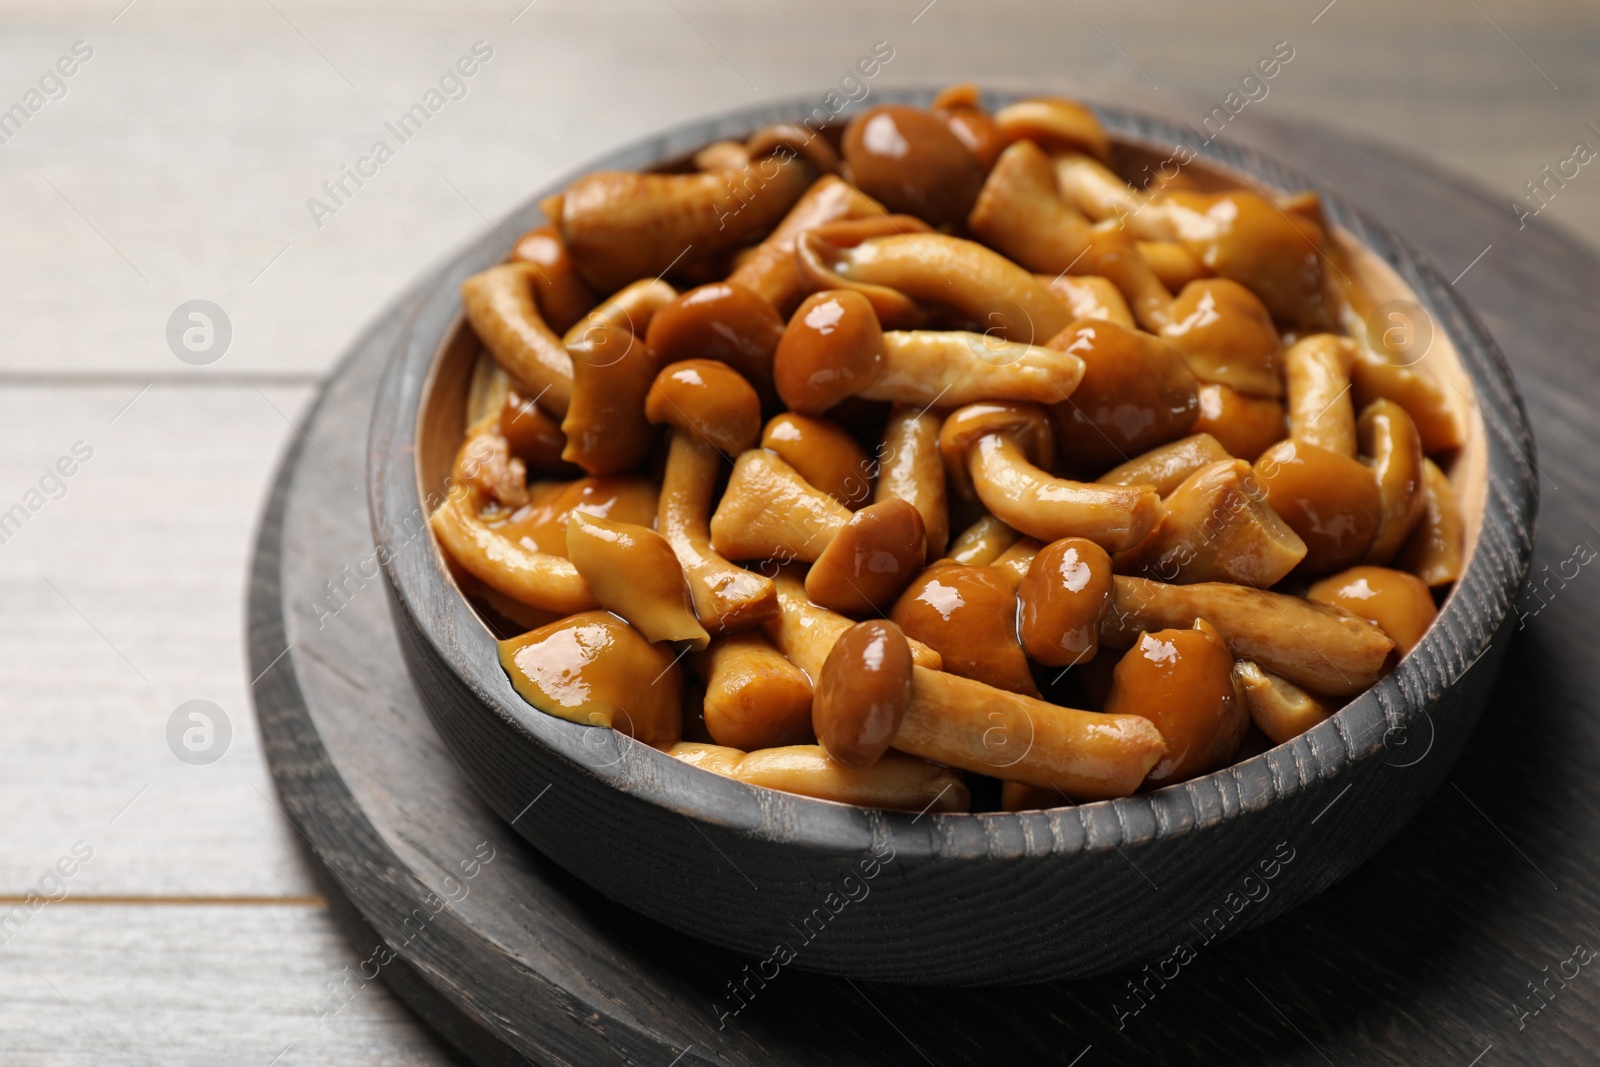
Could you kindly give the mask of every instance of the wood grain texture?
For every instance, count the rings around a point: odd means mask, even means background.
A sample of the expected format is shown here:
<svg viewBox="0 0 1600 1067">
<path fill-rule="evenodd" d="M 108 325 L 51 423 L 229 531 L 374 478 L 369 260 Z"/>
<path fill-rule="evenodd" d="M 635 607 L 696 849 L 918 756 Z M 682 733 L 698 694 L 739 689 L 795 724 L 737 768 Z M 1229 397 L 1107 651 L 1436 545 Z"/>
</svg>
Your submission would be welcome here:
<svg viewBox="0 0 1600 1067">
<path fill-rule="evenodd" d="M 1498 353 L 1443 281 L 1379 226 L 1329 196 L 1328 217 L 1389 263 L 1460 352 L 1479 408 L 1502 433 L 1488 435 L 1489 495 L 1474 558 L 1429 636 L 1395 671 L 1332 719 L 1270 753 L 1177 787 L 1131 798 L 1040 813 L 906 816 L 866 811 L 754 789 L 685 765 L 610 731 L 579 726 L 534 711 L 514 692 L 497 659 L 494 640 L 451 583 L 431 539 L 396 536 L 419 512 L 416 426 L 441 371 L 435 358 L 457 324 L 457 281 L 501 256 L 494 230 L 449 264 L 419 302 L 379 390 L 373 417 L 369 473 L 371 505 L 406 659 L 431 717 L 490 805 L 508 820 L 541 788 L 557 819 L 518 824 L 525 837 L 581 880 L 668 925 L 754 956 L 772 952 L 878 848 L 895 854 L 894 877 L 874 886 L 872 904 L 836 910 L 825 938 L 807 944 L 801 968 L 861 978 L 943 986 L 1008 983 L 1093 974 L 1145 959 L 1188 934 L 1191 913 L 1223 897 L 1263 854 L 1345 794 L 1351 831 L 1305 862 L 1304 878 L 1250 910 L 1229 932 L 1269 919 L 1340 878 L 1395 832 L 1444 775 L 1482 706 L 1509 629 L 1510 604 L 1530 553 L 1534 492 L 1527 428 Z M 669 160 L 712 140 L 804 115 L 804 102 L 678 128 L 599 163 L 598 169 L 627 169 Z M 1314 186 L 1263 156 L 1214 144 L 1201 147 L 1201 158 L 1276 190 Z M 1191 131 L 1115 110 L 1104 113 L 1115 133 L 1170 153 Z M 1393 774 L 1392 739 L 1425 724 L 1438 735 L 1432 762 Z M 1142 879 L 1185 885 L 1177 905 L 1129 895 Z M 532 201 L 505 228 L 532 224 Z M 1062 911 L 1061 900 L 1094 900 L 1099 906 Z"/>
</svg>

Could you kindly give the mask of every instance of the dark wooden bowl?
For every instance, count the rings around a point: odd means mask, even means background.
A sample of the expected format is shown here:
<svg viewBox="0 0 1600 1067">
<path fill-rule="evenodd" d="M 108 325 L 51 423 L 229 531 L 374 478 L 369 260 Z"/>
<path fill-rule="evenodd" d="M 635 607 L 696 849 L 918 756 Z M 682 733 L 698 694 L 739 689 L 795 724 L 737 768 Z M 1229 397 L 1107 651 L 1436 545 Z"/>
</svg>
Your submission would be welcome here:
<svg viewBox="0 0 1600 1067">
<path fill-rule="evenodd" d="M 466 391 L 479 346 L 461 319 L 456 283 L 506 255 L 505 238 L 541 222 L 536 197 L 452 259 L 436 287 L 416 305 L 380 387 L 372 421 L 368 475 L 374 530 L 409 671 L 434 724 L 487 802 L 534 846 L 599 892 L 668 925 L 753 957 L 740 989 L 727 990 L 729 1011 L 786 966 L 870 980 L 937 985 L 1006 984 L 1095 974 L 1237 933 L 1308 899 L 1353 869 L 1394 834 L 1443 780 L 1482 711 L 1512 631 L 1511 603 L 1529 565 L 1536 504 L 1532 435 L 1503 358 L 1449 285 L 1402 240 L 1322 190 L 1337 237 L 1355 252 L 1355 269 L 1383 295 L 1415 300 L 1432 318 L 1436 339 L 1423 364 L 1447 382 L 1469 416 L 1470 440 L 1452 468 L 1469 516 L 1469 563 L 1428 635 L 1394 672 L 1326 722 L 1291 742 L 1214 774 L 1144 795 L 1042 812 L 918 816 L 874 811 L 759 789 L 693 768 L 607 729 L 581 726 L 535 711 L 516 694 L 497 662 L 494 636 L 458 588 L 425 527 L 425 497 L 442 489 L 463 428 Z M 602 159 L 592 169 L 644 169 L 680 158 L 702 144 L 810 113 L 798 101 L 684 126 Z M 1209 180 L 1281 190 L 1319 186 L 1257 154 L 1214 142 L 1200 147 L 1188 172 Z M 1126 159 L 1162 160 L 1192 132 L 1113 108 L 1100 111 Z M 905 91 L 875 97 L 926 105 L 932 94 Z"/>
</svg>

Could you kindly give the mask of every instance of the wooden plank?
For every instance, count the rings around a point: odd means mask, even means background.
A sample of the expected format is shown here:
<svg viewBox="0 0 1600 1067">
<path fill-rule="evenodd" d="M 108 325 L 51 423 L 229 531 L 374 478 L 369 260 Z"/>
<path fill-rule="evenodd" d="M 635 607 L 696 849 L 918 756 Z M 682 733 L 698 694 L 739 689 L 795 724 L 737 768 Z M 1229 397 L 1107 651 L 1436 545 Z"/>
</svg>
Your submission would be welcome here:
<svg viewBox="0 0 1600 1067">
<path fill-rule="evenodd" d="M 305 388 L 123 386 L 0 389 L 0 512 L 21 504 L 27 521 L 0 529 L 0 605 L 8 648 L 0 663 L 0 707 L 5 707 L 6 744 L 0 747 L 0 805 L 10 816 L 0 859 L 0 895 L 22 892 L 77 839 L 89 843 L 96 856 L 73 881 L 74 894 L 303 894 L 312 891 L 262 762 L 243 654 L 240 594 L 263 485 L 292 429 L 288 422 L 311 395 Z M 196 698 L 214 701 L 232 721 L 231 748 L 208 767 L 184 764 L 167 747 L 166 723 L 179 704 Z M 64 456 L 75 472 L 58 483 L 48 474 Z"/>
<path fill-rule="evenodd" d="M 460 1062 L 377 982 L 364 982 L 359 975 L 365 955 L 346 943 L 321 906 L 86 906 L 63 903 L 41 909 L 4 947 L 5 965 L 0 968 L 0 1060 L 16 1067 L 126 1064 L 207 1067 L 225 1063 L 285 1067 L 364 1063 L 425 1067 Z"/>
</svg>

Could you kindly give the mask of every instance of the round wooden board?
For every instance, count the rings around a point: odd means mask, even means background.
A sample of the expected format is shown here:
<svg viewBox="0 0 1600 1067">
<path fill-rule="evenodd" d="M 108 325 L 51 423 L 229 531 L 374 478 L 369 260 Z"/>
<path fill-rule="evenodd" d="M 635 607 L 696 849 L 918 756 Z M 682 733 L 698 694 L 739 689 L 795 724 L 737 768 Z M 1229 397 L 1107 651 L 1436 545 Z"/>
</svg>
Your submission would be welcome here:
<svg viewBox="0 0 1600 1067">
<path fill-rule="evenodd" d="M 372 393 L 411 304 L 402 296 L 357 343 L 321 396 L 283 464 L 261 528 L 250 597 L 250 658 L 264 743 L 283 802 L 314 853 L 332 903 L 363 963 L 323 1005 L 329 1011 L 379 977 L 477 1063 L 674 1064 L 1303 1063 L 1588 1063 L 1600 983 L 1549 981 L 1542 1002 L 1524 984 L 1555 972 L 1579 944 L 1600 948 L 1599 786 L 1595 779 L 1600 625 L 1588 563 L 1600 541 L 1600 487 L 1594 468 L 1595 338 L 1600 336 L 1600 259 L 1565 234 L 1535 221 L 1519 231 L 1513 208 L 1403 156 L 1326 130 L 1255 123 L 1238 137 L 1312 174 L 1403 233 L 1457 280 L 1512 362 L 1540 440 L 1541 538 L 1517 636 L 1482 726 L 1443 791 L 1372 862 L 1313 902 L 1259 930 L 1212 944 L 1199 932 L 1187 949 L 1140 971 L 1024 989 L 946 991 L 873 986 L 804 974 L 804 958 L 763 979 L 749 961 L 669 931 L 603 899 L 534 852 L 472 793 L 413 696 L 391 625 L 360 486 Z M 1298 854 L 1340 834 L 1337 800 L 1285 846 Z M 1241 912 L 1272 885 L 1258 881 L 1220 905 Z M 542 817 L 536 794 L 518 819 Z M 1414 759 L 1427 759 L 1428 738 L 1416 738 Z M 1297 876 L 1291 859 L 1276 877 Z"/>
</svg>

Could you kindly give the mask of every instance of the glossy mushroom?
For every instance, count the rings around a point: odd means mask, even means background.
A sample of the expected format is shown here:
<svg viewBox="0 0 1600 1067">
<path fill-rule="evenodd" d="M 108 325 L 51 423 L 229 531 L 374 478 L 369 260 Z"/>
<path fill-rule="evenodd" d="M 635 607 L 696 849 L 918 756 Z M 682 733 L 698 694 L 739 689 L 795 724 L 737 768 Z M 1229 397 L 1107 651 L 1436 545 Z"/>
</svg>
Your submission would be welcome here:
<svg viewBox="0 0 1600 1067">
<path fill-rule="evenodd" d="M 877 612 L 889 605 L 925 563 L 926 541 L 921 516 L 911 504 L 896 498 L 863 507 L 852 516 L 822 550 L 806 575 L 806 592 L 815 603 L 847 615 Z"/>
<path fill-rule="evenodd" d="M 641 465 L 656 440 L 656 432 L 645 416 L 645 401 L 658 370 L 657 359 L 643 340 L 620 326 L 608 323 L 587 328 L 581 340 L 567 346 L 573 361 L 573 395 L 561 428 L 567 440 L 562 459 L 579 465 L 592 475 L 617 474 Z"/>
<path fill-rule="evenodd" d="M 1063 538 L 1041 548 L 1033 558 L 1018 589 L 1020 640 L 1029 657 L 1044 666 L 1065 667 L 1094 660 L 1099 648 L 1099 626 L 1113 599 L 1112 560 L 1102 547 L 1082 538 Z"/>
<path fill-rule="evenodd" d="M 1456 492 L 1447 475 L 1430 459 L 1423 459 L 1423 477 L 1425 501 L 1423 516 L 1396 561 L 1398 567 L 1416 575 L 1430 587 L 1439 588 L 1460 579 L 1464 561 L 1465 526 Z"/>
<path fill-rule="evenodd" d="M 867 767 L 877 762 L 885 753 L 899 729 L 911 699 L 913 660 L 907 638 L 893 622 L 879 619 L 860 623 L 842 633 L 825 659 L 811 709 L 811 720 L 818 742 L 837 761 L 849 767 Z"/>
<path fill-rule="evenodd" d="M 1253 462 L 1269 447 L 1284 439 L 1287 434 L 1286 410 L 1282 401 L 1273 397 L 1250 396 L 1223 384 L 1202 383 L 1197 392 L 1198 410 L 1191 428 L 1193 432 L 1209 434 L 1217 440 L 1230 455 Z"/>
<path fill-rule="evenodd" d="M 1374 470 L 1355 459 L 1301 440 L 1289 439 L 1269 448 L 1253 464 L 1254 473 L 1266 490 L 1269 505 L 1307 546 L 1300 573 L 1313 576 L 1344 568 L 1364 558 L 1375 536 L 1382 518 L 1382 502 Z"/>
<path fill-rule="evenodd" d="M 568 520 L 567 556 L 589 586 L 600 606 L 626 619 L 640 633 L 652 642 L 683 641 L 695 648 L 704 648 L 710 637 L 695 615 L 681 565 L 668 542 L 659 534 L 641 525 L 613 521 L 575 511 Z"/>
<path fill-rule="evenodd" d="M 970 230 L 979 239 L 1028 270 L 1050 275 L 1063 275 L 1079 263 L 1089 245 L 1090 222 L 1060 195 L 1050 157 L 1030 140 L 1020 140 L 1006 148 L 997 159 L 966 221 Z"/>
<path fill-rule="evenodd" d="M 565 615 L 585 611 L 599 606 L 594 594 L 572 563 L 561 555 L 533 550 L 489 527 L 477 513 L 476 494 L 463 490 L 453 491 L 430 518 L 431 529 L 452 560 L 477 579 L 522 604 Z"/>
<path fill-rule="evenodd" d="M 692 656 L 692 665 L 705 686 L 703 712 L 706 729 L 717 744 L 747 750 L 809 743 L 813 740 L 812 721 L 813 688 L 810 680 L 757 630 L 715 637 L 704 651 Z"/>
<path fill-rule="evenodd" d="M 575 323 L 598 302 L 599 297 L 580 277 L 555 225 L 547 223 L 526 232 L 516 241 L 512 255 L 514 260 L 530 264 L 536 268 L 532 278 L 535 302 L 549 328 L 559 334 Z"/>
<path fill-rule="evenodd" d="M 919 109 L 902 105 L 887 105 L 868 109 L 852 119 L 846 128 L 841 148 L 849 169 L 849 178 L 856 186 L 891 209 L 919 216 L 934 224 L 958 222 L 966 217 L 983 181 L 983 171 L 974 155 L 938 116 Z"/>
<path fill-rule="evenodd" d="M 1267 492 L 1245 460 L 1225 459 L 1196 470 L 1163 500 L 1161 521 L 1153 533 L 1133 549 L 1117 556 L 1118 570 L 1179 584 L 1218 581 L 1268 588 L 1286 577 L 1306 556 L 1307 545 L 1269 505 Z"/>
<path fill-rule="evenodd" d="M 884 215 L 883 206 L 837 176 L 829 174 L 820 178 L 811 186 L 773 230 L 728 276 L 727 282 L 745 286 L 760 295 L 782 315 L 788 315 L 805 290 L 795 267 L 794 246 L 799 235 L 818 226 L 839 220 Z"/>
<path fill-rule="evenodd" d="M 1171 493 L 1191 475 L 1204 467 L 1230 458 L 1229 452 L 1209 433 L 1197 433 L 1150 450 L 1112 469 L 1096 480 L 1102 484 L 1125 485 L 1149 485 L 1164 497 Z"/>
<path fill-rule="evenodd" d="M 1285 679 L 1262 669 L 1258 664 L 1248 660 L 1237 660 L 1234 669 L 1234 678 L 1243 697 L 1251 720 L 1273 744 L 1283 744 L 1328 718 L 1338 707 L 1309 693 Z"/>
<path fill-rule="evenodd" d="M 699 286 L 676 297 L 653 314 L 644 338 L 661 366 L 690 358 L 720 361 L 735 370 L 770 404 L 775 398 L 772 374 L 773 355 L 785 328 L 783 320 L 765 298 L 741 283 L 728 281 Z"/>
<path fill-rule="evenodd" d="M 1121 486 L 1076 482 L 1054 477 L 1045 468 L 1050 463 L 1051 441 L 1049 422 L 1040 408 L 1018 404 L 973 404 L 951 413 L 941 431 L 940 446 L 951 474 L 970 486 L 991 514 L 1009 526 L 1047 543 L 1064 537 L 1086 537 L 1112 552 L 1131 548 L 1151 532 L 1160 517 L 1160 499 L 1149 486 Z"/>
<path fill-rule="evenodd" d="M 1461 420 L 1443 388 L 1416 368 L 1394 364 L 1365 348 L 1357 348 L 1350 371 L 1353 399 L 1357 408 L 1364 408 L 1378 398 L 1390 400 L 1404 408 L 1415 423 L 1426 453 L 1447 452 L 1461 447 L 1466 439 Z"/>
<path fill-rule="evenodd" d="M 968 810 L 970 793 L 955 770 L 899 752 L 889 752 L 868 768 L 851 768 L 835 760 L 819 745 L 780 746 L 747 753 L 721 746 L 681 742 L 666 748 L 668 754 L 691 765 L 752 785 L 813 798 L 866 807 L 913 812 L 953 813 Z"/>
<path fill-rule="evenodd" d="M 986 513 L 957 535 L 944 558 L 954 562 L 977 566 L 989 565 L 1018 541 L 1020 534 L 992 515 Z"/>
<path fill-rule="evenodd" d="M 497 428 L 506 441 L 510 454 L 523 462 L 525 470 L 544 474 L 575 475 L 578 469 L 560 458 L 567 442 L 561 430 L 559 422 L 513 388 L 506 393 L 497 417 Z"/>
<path fill-rule="evenodd" d="M 897 405 L 889 417 L 878 452 L 878 477 L 873 500 L 879 503 L 892 499 L 904 500 L 918 510 L 923 523 L 927 562 L 942 556 L 949 537 L 949 522 L 943 461 L 937 445 L 942 419 L 929 410 Z"/>
<path fill-rule="evenodd" d="M 867 298 L 852 290 L 828 290 L 808 295 L 793 314 L 775 350 L 773 372 L 777 392 L 787 406 L 799 414 L 819 414 L 872 383 L 882 372 L 886 349 L 879 320 Z"/>
<path fill-rule="evenodd" d="M 1184 781 L 1224 766 L 1236 752 L 1250 723 L 1247 708 L 1234 683 L 1234 660 L 1220 634 L 1206 622 L 1197 620 L 1192 628 L 1144 632 L 1116 666 L 1105 705 L 1107 714 L 1131 714 L 1148 718 L 1160 731 L 1167 750 L 1145 779 L 1151 787 Z"/>
<path fill-rule="evenodd" d="M 1360 565 L 1313 583 L 1306 595 L 1309 600 L 1336 606 L 1375 623 L 1394 641 L 1397 652 L 1403 656 L 1416 646 L 1438 613 L 1431 592 L 1421 579 L 1406 572 L 1378 566 Z"/>
<path fill-rule="evenodd" d="M 766 232 L 778 223 L 818 176 L 814 167 L 794 153 L 775 152 L 736 170 L 689 174 L 598 172 L 577 179 L 562 195 L 560 231 L 580 275 L 599 292 L 611 292 L 636 279 L 658 277 L 676 265 L 690 265 L 736 247 Z"/>
<path fill-rule="evenodd" d="M 1296 342 L 1285 354 L 1284 363 L 1288 394 L 1287 407 L 1290 437 L 1345 456 L 1356 456 L 1357 444 L 1355 412 L 1349 395 L 1351 386 L 1350 374 L 1355 348 L 1348 339 L 1329 334 L 1316 334 Z"/>
<path fill-rule="evenodd" d="M 1162 338 L 1106 322 L 1080 321 L 1048 342 L 1048 346 L 1082 359 L 1085 369 L 1076 391 L 1051 406 L 1057 446 L 1072 473 L 1093 476 L 1164 443 L 1189 434 L 1196 415 L 1198 382 L 1176 351 Z"/>
<path fill-rule="evenodd" d="M 1180 586 L 1120 574 L 1114 578 L 1113 603 L 1101 622 L 1101 644 L 1118 649 L 1132 647 L 1141 633 L 1170 628 L 1185 628 L 1202 617 L 1219 629 L 1235 658 L 1249 659 L 1313 692 L 1333 696 L 1351 696 L 1375 683 L 1383 674 L 1394 643 L 1378 626 L 1347 611 L 1298 597 L 1227 583 L 1202 583 Z"/>
<path fill-rule="evenodd" d="M 573 388 L 573 362 L 560 337 L 546 323 L 532 295 L 538 275 L 534 264 L 515 262 L 491 267 L 462 281 L 461 290 L 464 315 L 479 339 L 525 394 L 546 410 L 559 417 L 566 415 Z"/>
<path fill-rule="evenodd" d="M 753 389 L 728 367 L 709 361 L 687 361 L 662 368 L 646 400 L 646 416 L 652 421 L 670 426 L 670 440 L 662 480 L 656 528 L 671 546 L 684 572 L 698 619 L 714 634 L 753 626 L 777 613 L 777 602 L 771 579 L 731 564 L 712 548 L 709 525 L 713 500 L 723 456 L 736 454 L 754 443 L 760 420 L 759 400 Z"/>
<path fill-rule="evenodd" d="M 1423 466 L 1424 456 L 1420 436 L 1414 423 L 1403 407 L 1392 401 L 1378 398 L 1361 412 L 1356 425 L 1361 454 L 1369 458 L 1377 479 L 1381 504 L 1381 516 L 1377 532 L 1366 556 L 1366 562 L 1383 565 L 1392 561 L 1423 517 L 1427 502 Z"/>
<path fill-rule="evenodd" d="M 499 659 L 518 693 L 536 709 L 583 725 L 607 726 L 649 745 L 669 745 L 681 737 L 683 675 L 672 648 L 652 643 L 616 615 L 603 611 L 583 611 L 498 644 Z"/>
<path fill-rule="evenodd" d="M 774 579 L 779 607 L 778 613 L 764 624 L 766 634 L 786 657 L 802 669 L 815 682 L 820 679 L 825 660 L 838 638 L 855 624 L 854 620 L 812 602 L 805 589 L 803 569 L 793 564 L 778 567 Z M 914 664 L 936 670 L 942 669 L 942 659 L 937 651 L 920 641 L 908 637 Z"/>
<path fill-rule="evenodd" d="M 1006 577 L 993 568 L 940 562 L 919 573 L 894 604 L 888 616 L 908 636 L 923 642 L 940 653 L 944 671 L 978 680 L 1007 691 L 1039 696 L 1017 634 L 1018 599 Z"/>
</svg>

